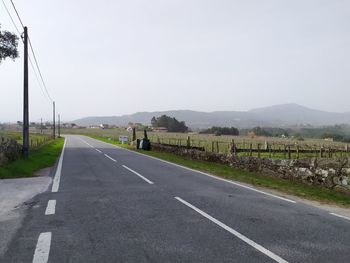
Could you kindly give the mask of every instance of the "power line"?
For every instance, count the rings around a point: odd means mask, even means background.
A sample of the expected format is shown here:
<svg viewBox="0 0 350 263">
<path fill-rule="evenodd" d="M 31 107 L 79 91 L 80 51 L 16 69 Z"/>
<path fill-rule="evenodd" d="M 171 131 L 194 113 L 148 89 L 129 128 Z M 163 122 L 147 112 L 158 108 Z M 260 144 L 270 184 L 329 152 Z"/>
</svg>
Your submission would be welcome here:
<svg viewBox="0 0 350 263">
<path fill-rule="evenodd" d="M 41 91 L 43 95 L 48 101 L 50 104 L 50 101 L 45 92 L 43 88 L 42 89 L 42 85 L 36 72 L 32 61 L 30 57 L 29 58 L 29 62 L 30 60 L 31 67 L 36 78 Z"/>
<path fill-rule="evenodd" d="M 6 11 L 10 18 L 12 22 L 12 23 L 14 26 L 19 36 L 20 37 L 21 37 L 21 33 L 20 33 L 18 28 L 12 17 L 10 12 L 9 11 L 9 10 L 6 5 L 4 1 L 5 0 L 2 0 L 2 2 L 6 10 Z"/>
<path fill-rule="evenodd" d="M 53 100 L 50 95 L 46 86 L 46 84 L 42 75 L 37 59 L 30 39 L 28 36 L 28 39 L 31 51 L 33 55 L 34 61 L 40 77 L 41 81 L 46 93 L 47 98 L 52 102 L 53 102 Z M 15 3 L 11 0 L 10 1 L 21 24 L 24 29 L 24 25 L 14 4 Z M 4 0 L 2 0 L 3 3 L 11 19 L 11 20 L 15 27 L 19 35 L 21 35 L 10 13 L 4 2 Z M 30 61 L 32 65 L 32 61 L 30 59 Z M 33 65 L 32 66 L 33 68 Z"/>
<path fill-rule="evenodd" d="M 24 29 L 24 26 L 18 12 L 17 11 L 17 10 L 12 0 L 10 0 L 14 9 L 21 24 Z"/>
<path fill-rule="evenodd" d="M 31 58 L 29 56 L 29 60 L 33 71 L 38 83 L 44 97 L 50 101 L 52 102 L 52 99 L 50 99 L 43 89 L 42 84 L 39 79 L 35 69 Z M 20 38 L 21 36 L 21 34 L 11 14 L 4 1 L 5 0 L 2 0 L 3 6 L 4 6 L 6 11 L 10 18 L 12 23 L 16 30 Z M 23 43 L 23 38 L 22 41 Z"/>
<path fill-rule="evenodd" d="M 53 101 L 48 91 L 44 80 L 42 76 L 40 68 L 37 61 L 36 57 L 31 41 L 29 37 L 28 36 L 29 43 L 34 59 L 36 65 L 41 79 L 45 90 L 47 95 L 51 102 L 53 102 Z"/>
</svg>

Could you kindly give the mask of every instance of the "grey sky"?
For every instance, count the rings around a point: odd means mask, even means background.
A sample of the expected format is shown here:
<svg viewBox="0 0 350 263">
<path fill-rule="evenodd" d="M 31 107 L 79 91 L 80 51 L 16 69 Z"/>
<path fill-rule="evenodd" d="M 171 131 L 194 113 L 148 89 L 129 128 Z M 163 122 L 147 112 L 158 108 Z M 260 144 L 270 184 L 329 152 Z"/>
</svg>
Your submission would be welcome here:
<svg viewBox="0 0 350 263">
<path fill-rule="evenodd" d="M 58 1 L 14 0 L 20 14 L 29 31 L 49 92 L 56 101 L 58 110 L 66 120 L 95 115 L 117 115 L 143 111 L 185 109 L 209 111 L 222 110 L 243 110 L 275 104 L 293 102 L 314 108 L 332 111 L 349 111 L 350 77 L 350 1 L 322 0 L 265 1 L 233 0 L 170 0 L 118 1 L 62 0 Z M 13 121 L 22 119 L 22 57 L 14 62 L 7 60 L 0 65 L 0 121 Z M 33 74 L 31 74 L 30 99 L 31 121 L 51 118 L 51 107 L 44 98 Z M 0 21 L 3 29 L 15 31 L 7 14 L 0 2 Z M 4 0 L 10 9 L 10 0 Z"/>
</svg>

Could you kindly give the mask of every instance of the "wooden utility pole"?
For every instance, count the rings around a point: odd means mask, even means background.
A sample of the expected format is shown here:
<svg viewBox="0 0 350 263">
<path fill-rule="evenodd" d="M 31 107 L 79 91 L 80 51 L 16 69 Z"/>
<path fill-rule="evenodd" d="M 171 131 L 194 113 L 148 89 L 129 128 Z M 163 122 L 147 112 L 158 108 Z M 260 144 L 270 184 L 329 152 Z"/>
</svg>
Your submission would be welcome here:
<svg viewBox="0 0 350 263">
<path fill-rule="evenodd" d="M 23 41 L 24 43 L 24 80 L 23 107 L 23 140 L 22 153 L 24 157 L 28 157 L 29 151 L 29 114 L 28 83 L 28 34 L 27 27 L 24 27 Z"/>
<path fill-rule="evenodd" d="M 41 119 L 40 132 L 42 135 L 43 133 L 43 128 L 42 117 Z"/>
<path fill-rule="evenodd" d="M 55 134 L 56 136 L 55 131 L 56 133 L 55 128 L 55 103 L 53 100 L 53 139 L 55 139 Z"/>
<path fill-rule="evenodd" d="M 58 114 L 58 136 L 60 139 L 60 114 Z"/>
</svg>

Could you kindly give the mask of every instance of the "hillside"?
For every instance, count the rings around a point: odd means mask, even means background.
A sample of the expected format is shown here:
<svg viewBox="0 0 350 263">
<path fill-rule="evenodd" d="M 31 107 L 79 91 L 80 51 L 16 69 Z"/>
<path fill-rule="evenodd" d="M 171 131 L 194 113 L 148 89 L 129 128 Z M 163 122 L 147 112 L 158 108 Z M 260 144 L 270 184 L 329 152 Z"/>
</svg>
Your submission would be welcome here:
<svg viewBox="0 0 350 263">
<path fill-rule="evenodd" d="M 240 128 L 248 128 L 256 126 L 277 126 L 308 125 L 316 126 L 340 124 L 350 124 L 350 112 L 342 113 L 335 113 L 311 109 L 297 104 L 283 104 L 273 106 L 255 109 L 248 111 L 226 111 L 204 112 L 185 110 L 162 111 L 152 112 L 138 112 L 130 115 L 114 116 L 88 117 L 73 121 L 82 126 L 95 125 L 103 123 L 124 126 L 131 122 L 136 122 L 150 125 L 150 121 L 153 116 L 157 117 L 163 114 L 177 118 L 178 120 L 185 121 L 188 126 L 193 129 L 206 128 L 213 126 L 234 126 Z"/>
</svg>

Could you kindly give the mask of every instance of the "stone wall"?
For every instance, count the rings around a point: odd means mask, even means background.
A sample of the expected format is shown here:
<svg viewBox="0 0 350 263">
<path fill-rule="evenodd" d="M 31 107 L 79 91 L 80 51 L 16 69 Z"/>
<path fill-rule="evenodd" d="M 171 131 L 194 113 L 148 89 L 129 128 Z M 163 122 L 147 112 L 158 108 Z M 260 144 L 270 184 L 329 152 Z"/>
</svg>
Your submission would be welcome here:
<svg viewBox="0 0 350 263">
<path fill-rule="evenodd" d="M 18 144 L 17 141 L 10 139 L 6 139 L 2 137 L 0 141 L 0 165 L 19 159 L 21 156 L 21 149 L 22 149 L 21 145 Z"/>
<path fill-rule="evenodd" d="M 158 144 L 152 143 L 152 149 L 159 151 L 169 152 L 196 160 L 200 160 L 224 164 L 233 167 L 240 168 L 262 174 L 279 177 L 280 178 L 299 181 L 312 185 L 318 185 L 330 189 L 338 189 L 350 193 L 350 162 L 349 158 L 330 159 L 320 158 L 286 159 L 281 159 L 261 158 L 245 156 L 236 156 L 229 154 L 216 153 L 199 151 L 194 149 L 186 149 L 182 147 Z"/>
</svg>

